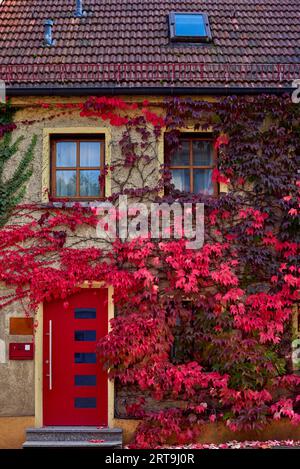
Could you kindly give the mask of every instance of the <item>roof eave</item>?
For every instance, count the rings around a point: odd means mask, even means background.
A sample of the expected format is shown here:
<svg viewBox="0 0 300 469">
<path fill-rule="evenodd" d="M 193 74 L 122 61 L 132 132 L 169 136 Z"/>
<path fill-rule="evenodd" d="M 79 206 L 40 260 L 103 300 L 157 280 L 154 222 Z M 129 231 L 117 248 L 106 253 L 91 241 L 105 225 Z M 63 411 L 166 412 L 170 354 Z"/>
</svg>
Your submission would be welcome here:
<svg viewBox="0 0 300 469">
<path fill-rule="evenodd" d="M 226 86 L 210 87 L 148 87 L 141 86 L 131 87 L 118 87 L 114 86 L 102 87 L 87 87 L 83 86 L 77 87 L 55 87 L 27 86 L 23 87 L 19 86 L 7 86 L 6 91 L 7 97 L 20 96 L 68 96 L 101 95 L 154 95 L 161 96 L 184 95 L 213 95 L 266 94 L 277 94 L 291 93 L 294 88 L 290 87 L 252 87 L 248 86 L 230 87 Z"/>
</svg>

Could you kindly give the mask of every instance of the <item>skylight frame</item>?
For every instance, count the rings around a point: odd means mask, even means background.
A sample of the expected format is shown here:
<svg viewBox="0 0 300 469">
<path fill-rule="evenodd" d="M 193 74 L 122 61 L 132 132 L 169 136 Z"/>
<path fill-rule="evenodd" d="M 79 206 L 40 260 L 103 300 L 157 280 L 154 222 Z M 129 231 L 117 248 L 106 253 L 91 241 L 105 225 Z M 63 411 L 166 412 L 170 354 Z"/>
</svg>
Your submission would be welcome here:
<svg viewBox="0 0 300 469">
<path fill-rule="evenodd" d="M 199 11 L 195 12 L 178 12 L 172 11 L 174 12 L 169 13 L 169 23 L 170 39 L 172 42 L 183 43 L 208 43 L 212 41 L 212 35 L 210 27 L 208 15 L 205 13 Z M 186 35 L 187 36 L 180 35 L 176 35 L 176 15 L 185 15 L 198 16 L 202 16 L 206 34 L 204 36 L 200 36 Z"/>
</svg>

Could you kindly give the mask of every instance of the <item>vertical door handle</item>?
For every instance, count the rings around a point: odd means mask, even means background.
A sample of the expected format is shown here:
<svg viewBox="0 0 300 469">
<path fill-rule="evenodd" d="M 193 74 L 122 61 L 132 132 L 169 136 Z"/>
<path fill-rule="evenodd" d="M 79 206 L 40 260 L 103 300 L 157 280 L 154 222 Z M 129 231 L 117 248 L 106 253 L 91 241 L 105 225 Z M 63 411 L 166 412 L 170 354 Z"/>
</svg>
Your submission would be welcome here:
<svg viewBox="0 0 300 469">
<path fill-rule="evenodd" d="M 49 320 L 49 390 L 52 390 L 53 385 L 52 374 L 52 360 L 53 356 L 52 355 L 53 351 L 52 342 L 52 320 Z"/>
</svg>

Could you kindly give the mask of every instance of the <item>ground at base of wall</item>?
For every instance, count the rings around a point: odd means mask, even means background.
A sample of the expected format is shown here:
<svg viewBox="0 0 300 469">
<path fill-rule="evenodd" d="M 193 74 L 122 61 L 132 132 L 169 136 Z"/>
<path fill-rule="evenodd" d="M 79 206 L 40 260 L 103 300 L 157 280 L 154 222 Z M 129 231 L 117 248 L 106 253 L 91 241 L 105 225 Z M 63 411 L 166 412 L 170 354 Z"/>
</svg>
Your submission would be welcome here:
<svg viewBox="0 0 300 469">
<path fill-rule="evenodd" d="M 247 441 L 239 442 L 235 440 L 226 443 L 216 444 L 193 444 L 187 445 L 165 446 L 161 446 L 154 449 L 181 449 L 198 450 L 207 449 L 211 450 L 220 449 L 267 449 L 287 449 L 291 448 L 296 449 L 300 449 L 300 440 L 278 440 L 256 441 Z M 130 444 L 126 448 L 131 449 Z"/>
<path fill-rule="evenodd" d="M 226 424 L 221 422 L 209 423 L 203 426 L 197 439 L 197 443 L 199 446 L 199 450 L 201 445 L 219 445 L 224 443 L 237 441 L 238 443 L 249 442 L 261 442 L 263 443 L 267 441 L 300 441 L 300 425 L 293 424 L 287 419 L 282 419 L 278 421 L 273 421 L 267 425 L 264 429 L 260 430 L 242 431 L 234 432 L 229 429 Z M 130 446 L 134 436 L 134 434 L 139 422 L 136 420 L 124 420 L 120 419 L 115 421 L 118 427 L 123 428 L 124 432 L 124 444 Z M 176 444 L 171 440 L 169 444 Z"/>
<path fill-rule="evenodd" d="M 0 449 L 17 449 L 21 448 L 25 440 L 25 432 L 28 427 L 33 427 L 35 418 L 32 416 L 24 417 L 0 417 Z"/>
<path fill-rule="evenodd" d="M 271 441 L 274 448 L 281 446 L 296 447 L 300 448 L 300 425 L 292 425 L 289 420 L 284 420 L 278 421 L 274 421 L 262 431 L 242 432 L 235 433 L 231 431 L 222 423 L 211 423 L 204 426 L 196 444 L 195 445 L 175 446 L 173 448 L 184 448 L 207 449 L 203 446 L 219 446 L 223 444 L 230 445 L 229 450 L 234 445 L 253 444 L 261 445 L 262 448 Z M 0 449 L 14 449 L 21 448 L 25 440 L 25 434 L 27 427 L 35 427 L 35 420 L 34 416 L 23 416 L 21 417 L 0 417 Z M 112 427 L 123 428 L 124 444 L 129 446 L 133 439 L 135 431 L 139 423 L 139 420 L 119 419 L 114 419 Z"/>
</svg>

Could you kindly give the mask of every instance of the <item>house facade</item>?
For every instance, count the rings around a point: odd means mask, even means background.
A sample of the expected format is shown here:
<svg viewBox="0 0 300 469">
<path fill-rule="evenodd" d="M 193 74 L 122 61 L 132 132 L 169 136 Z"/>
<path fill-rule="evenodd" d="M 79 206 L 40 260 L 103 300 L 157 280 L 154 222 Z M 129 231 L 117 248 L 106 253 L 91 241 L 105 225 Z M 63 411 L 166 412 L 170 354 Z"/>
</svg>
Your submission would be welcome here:
<svg viewBox="0 0 300 469">
<path fill-rule="evenodd" d="M 299 77 L 299 25 L 293 24 L 298 1 L 285 2 L 270 0 L 251 3 L 241 0 L 203 2 L 199 1 L 110 1 L 88 0 L 70 2 L 38 1 L 16 2 L 5 0 L 0 3 L 0 79 L 5 82 L 7 96 L 15 109 L 14 120 L 17 127 L 13 134 L 14 138 L 24 135 L 19 154 L 24 153 L 30 144 L 33 134 L 37 136 L 33 164 L 33 174 L 28 183 L 24 201 L 46 207 L 50 199 L 58 208 L 61 202 L 86 204 L 108 198 L 125 189 L 156 187 L 165 158 L 164 147 L 164 132 L 148 146 L 150 164 L 145 178 L 121 165 L 123 156 L 119 143 L 122 136 L 122 127 L 93 115 L 81 112 L 90 97 L 116 98 L 130 106 L 137 103 L 138 111 L 133 106 L 128 112 L 133 119 L 145 108 L 158 118 L 164 115 L 164 101 L 173 96 L 213 102 L 227 95 L 278 95 L 291 92 L 293 81 Z M 125 442 L 129 440 L 137 424 L 136 420 L 126 418 L 125 406 L 135 403 L 135 396 L 121 388 L 117 390 L 96 362 L 95 341 L 107 334 L 110 320 L 115 314 L 112 286 L 87 282 L 68 302 L 68 316 L 62 299 L 42 304 L 32 318 L 25 315 L 21 304 L 8 305 L 0 315 L 0 447 L 21 447 L 25 440 L 24 432 L 29 427 L 99 427 L 124 430 Z M 177 190 L 218 196 L 228 190 L 224 182 L 216 183 L 211 176 L 215 166 L 214 145 L 209 128 L 195 129 L 191 119 L 182 130 L 182 147 L 169 166 Z M 117 175 L 113 177 L 106 166 L 118 166 Z M 111 438 L 113 443 L 122 434 L 116 432 Z M 0 291 L 7 295 L 7 286 L 3 284 Z"/>
</svg>

